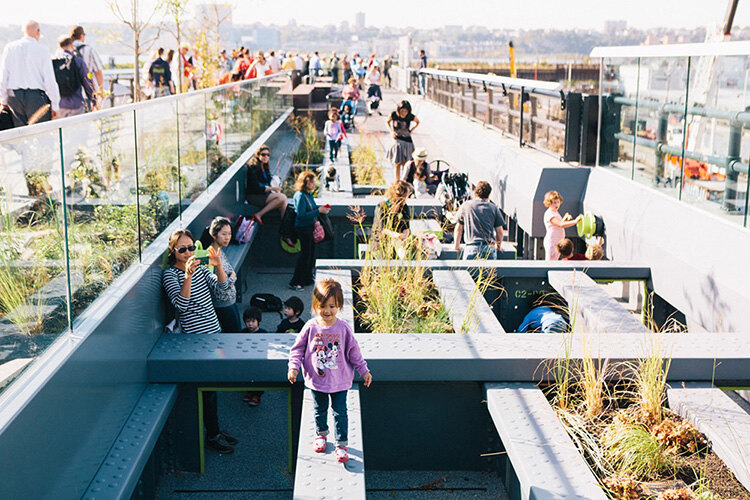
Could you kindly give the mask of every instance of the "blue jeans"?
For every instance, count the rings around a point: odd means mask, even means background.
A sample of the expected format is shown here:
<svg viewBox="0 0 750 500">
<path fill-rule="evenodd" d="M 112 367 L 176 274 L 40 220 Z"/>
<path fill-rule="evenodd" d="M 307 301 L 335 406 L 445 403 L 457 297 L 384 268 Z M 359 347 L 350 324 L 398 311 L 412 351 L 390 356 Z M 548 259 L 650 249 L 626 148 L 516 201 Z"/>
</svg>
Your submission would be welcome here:
<svg viewBox="0 0 750 500">
<path fill-rule="evenodd" d="M 496 260 L 497 254 L 496 246 L 484 243 L 483 243 L 482 244 L 470 245 L 466 244 L 463 255 L 463 260 L 485 259 L 488 260 Z"/>
<path fill-rule="evenodd" d="M 347 390 L 334 393 L 326 393 L 312 390 L 314 405 L 316 431 L 318 435 L 327 436 L 329 432 L 327 420 L 329 401 L 333 412 L 335 427 L 335 437 L 337 446 L 347 446 L 348 442 Z"/>
<path fill-rule="evenodd" d="M 336 159 L 341 145 L 341 140 L 334 140 L 328 139 L 330 155 L 330 159 L 333 163 Z"/>
<path fill-rule="evenodd" d="M 421 74 L 420 73 L 418 77 L 419 87 L 419 92 L 421 96 L 425 97 L 426 95 L 426 75 Z"/>
</svg>

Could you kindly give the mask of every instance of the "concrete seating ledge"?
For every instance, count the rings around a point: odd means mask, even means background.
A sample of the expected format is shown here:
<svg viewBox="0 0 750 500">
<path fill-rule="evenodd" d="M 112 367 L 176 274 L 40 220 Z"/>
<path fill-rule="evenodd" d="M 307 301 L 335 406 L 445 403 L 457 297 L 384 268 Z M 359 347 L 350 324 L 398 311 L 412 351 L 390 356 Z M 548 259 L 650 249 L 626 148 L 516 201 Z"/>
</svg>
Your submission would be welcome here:
<svg viewBox="0 0 750 500">
<path fill-rule="evenodd" d="M 552 334 L 527 334 L 507 333 L 503 335 L 469 334 L 356 334 L 364 356 L 380 381 L 490 381 L 529 382 L 544 379 L 540 364 L 561 354 L 561 336 Z M 255 381 L 272 383 L 284 380 L 290 347 L 296 338 L 292 334 L 219 334 L 207 335 L 163 334 L 149 355 L 147 365 L 149 381 L 153 383 L 206 382 L 218 383 Z M 586 346 L 590 352 L 597 352 L 602 359 L 633 360 L 648 355 L 650 342 L 657 335 L 663 348 L 673 356 L 668 380 L 721 381 L 746 380 L 750 371 L 747 361 L 748 337 L 741 333 L 722 333 L 723 342 L 717 346 L 715 334 L 657 334 L 620 333 L 588 336 Z M 581 359 L 585 353 L 581 337 L 576 335 L 573 339 L 570 355 L 572 359 Z"/>
<path fill-rule="evenodd" d="M 335 445 L 333 416 L 329 407 L 328 418 L 329 433 L 326 453 L 317 453 L 313 451 L 312 444 L 316 434 L 315 429 L 313 397 L 310 389 L 305 389 L 303 401 L 293 498 L 297 500 L 306 500 L 323 498 L 331 500 L 352 500 L 365 498 L 365 485 L 363 440 L 359 391 L 358 385 L 354 385 L 348 392 L 347 397 L 348 421 L 348 451 L 350 458 L 346 464 L 337 463 L 334 453 Z"/>
<path fill-rule="evenodd" d="M 584 272 L 550 270 L 548 276 L 550 285 L 567 301 L 571 317 L 571 322 L 575 321 L 575 330 L 590 333 L 608 333 L 631 332 L 645 333 L 650 332 L 636 317 L 616 301 Z"/>
<path fill-rule="evenodd" d="M 710 383 L 685 382 L 667 390 L 669 405 L 671 409 L 687 420 L 707 436 L 711 443 L 713 451 L 718 455 L 746 489 L 750 489 L 750 423 L 750 415 L 723 391 Z"/>
<path fill-rule="evenodd" d="M 521 499 L 552 500 L 575 498 L 594 500 L 607 498 L 584 459 L 567 434 L 541 390 L 533 383 L 489 383 L 484 386 L 489 411 L 519 483 Z"/>
<path fill-rule="evenodd" d="M 438 270 L 432 272 L 433 281 L 439 292 L 442 303 L 448 309 L 455 333 L 506 333 L 497 319 L 491 308 L 479 291 L 470 273 L 464 270 Z M 467 321 L 465 317 L 473 299 L 474 303 L 471 317 Z M 461 331 L 464 326 L 466 331 Z"/>
<path fill-rule="evenodd" d="M 82 498 L 86 500 L 96 500 L 130 498 L 138 484 L 139 479 L 174 405 L 177 395 L 177 384 L 151 384 L 146 387 L 133 410 L 99 469 Z"/>
</svg>

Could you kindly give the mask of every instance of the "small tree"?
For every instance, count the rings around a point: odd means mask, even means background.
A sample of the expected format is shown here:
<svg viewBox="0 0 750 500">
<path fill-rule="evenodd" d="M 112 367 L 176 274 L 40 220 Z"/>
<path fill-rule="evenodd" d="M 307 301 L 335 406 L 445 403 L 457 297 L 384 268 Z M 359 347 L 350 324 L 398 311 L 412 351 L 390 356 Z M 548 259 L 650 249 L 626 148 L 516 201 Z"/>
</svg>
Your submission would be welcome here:
<svg viewBox="0 0 750 500">
<path fill-rule="evenodd" d="M 182 92 L 183 86 L 183 74 L 184 70 L 181 55 L 180 57 L 179 50 L 182 45 L 182 32 L 185 22 L 185 17 L 188 1 L 189 0 L 165 0 L 165 7 L 171 22 L 174 23 L 174 34 L 177 44 L 178 54 L 177 52 L 178 62 L 178 92 Z"/>
<path fill-rule="evenodd" d="M 191 40 L 196 58 L 195 63 L 199 71 L 200 78 L 198 83 L 204 88 L 218 84 L 220 63 L 219 55 L 222 48 L 221 31 L 222 24 L 228 21 L 231 17 L 231 4 L 212 3 L 203 6 L 203 10 L 191 32 Z"/>
<path fill-rule="evenodd" d="M 151 0 L 145 9 L 150 12 L 147 16 L 143 16 L 144 8 L 141 0 L 127 0 L 127 3 L 122 0 L 108 0 L 108 5 L 113 14 L 131 30 L 133 38 L 132 43 L 134 62 L 134 101 L 140 100 L 141 93 L 140 80 L 140 65 L 139 58 L 141 53 L 149 50 L 151 46 L 158 37 L 162 26 L 154 21 L 164 9 L 165 0 Z M 156 33 L 151 38 L 141 39 L 148 28 L 156 28 Z M 126 7 L 120 7 L 121 3 L 126 3 Z"/>
</svg>

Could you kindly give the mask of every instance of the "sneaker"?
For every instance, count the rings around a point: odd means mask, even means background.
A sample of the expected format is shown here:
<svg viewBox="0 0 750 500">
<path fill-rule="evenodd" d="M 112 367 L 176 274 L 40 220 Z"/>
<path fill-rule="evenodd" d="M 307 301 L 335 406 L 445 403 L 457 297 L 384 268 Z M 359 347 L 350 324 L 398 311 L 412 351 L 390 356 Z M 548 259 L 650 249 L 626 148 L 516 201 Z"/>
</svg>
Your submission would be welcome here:
<svg viewBox="0 0 750 500">
<path fill-rule="evenodd" d="M 336 459 L 338 463 L 344 463 L 348 462 L 349 458 L 348 451 L 346 446 L 338 446 L 335 451 L 335 453 Z"/>
<path fill-rule="evenodd" d="M 213 438 L 206 438 L 206 446 L 216 451 L 221 454 L 231 454 L 234 452 L 234 448 L 227 442 L 224 436 L 220 433 L 219 435 Z"/>
<path fill-rule="evenodd" d="M 247 391 L 243 397 L 243 402 L 248 403 L 251 399 L 253 395 L 253 392 L 251 391 Z"/>
<path fill-rule="evenodd" d="M 291 290 L 298 291 L 303 291 L 304 289 L 305 288 L 301 285 L 295 284 L 297 285 L 290 284 L 289 287 Z"/>
<path fill-rule="evenodd" d="M 248 405 L 254 407 L 259 405 L 261 401 L 261 395 L 257 393 L 252 393 L 247 403 Z"/>
<path fill-rule="evenodd" d="M 238 444 L 238 439 L 232 436 L 227 432 L 223 430 L 219 432 L 222 437 L 223 437 L 227 444 L 231 445 L 229 446 L 234 446 Z"/>
<path fill-rule="evenodd" d="M 313 443 L 313 450 L 317 453 L 324 453 L 327 445 L 327 440 L 326 436 L 321 435 L 317 435 Z"/>
</svg>

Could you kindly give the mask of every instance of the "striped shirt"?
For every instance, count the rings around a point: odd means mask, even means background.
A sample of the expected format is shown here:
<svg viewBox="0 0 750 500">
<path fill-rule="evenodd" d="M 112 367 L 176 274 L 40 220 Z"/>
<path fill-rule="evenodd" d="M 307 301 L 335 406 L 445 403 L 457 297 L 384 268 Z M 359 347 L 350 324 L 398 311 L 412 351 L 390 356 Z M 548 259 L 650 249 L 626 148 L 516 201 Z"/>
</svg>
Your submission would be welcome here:
<svg viewBox="0 0 750 500">
<path fill-rule="evenodd" d="M 190 295 L 189 299 L 182 296 L 180 291 L 185 278 L 185 272 L 173 266 L 164 271 L 162 279 L 164 288 L 171 302 L 176 309 L 180 327 L 183 333 L 221 333 L 221 328 L 213 306 L 211 293 L 226 291 L 231 285 L 228 280 L 219 283 L 217 276 L 209 271 L 203 266 L 199 266 L 195 271 L 192 278 Z"/>
</svg>

